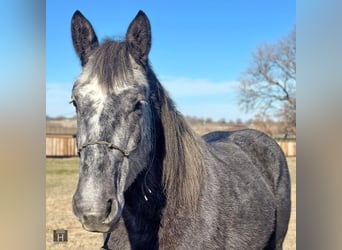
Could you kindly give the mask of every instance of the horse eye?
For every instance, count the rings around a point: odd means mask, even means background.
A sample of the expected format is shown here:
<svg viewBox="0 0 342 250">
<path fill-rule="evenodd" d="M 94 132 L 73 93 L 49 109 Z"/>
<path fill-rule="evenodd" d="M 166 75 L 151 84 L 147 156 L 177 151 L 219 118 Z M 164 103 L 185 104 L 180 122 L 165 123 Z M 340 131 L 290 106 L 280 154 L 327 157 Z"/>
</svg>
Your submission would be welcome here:
<svg viewBox="0 0 342 250">
<path fill-rule="evenodd" d="M 77 104 L 75 100 L 71 100 L 69 103 L 72 104 L 77 110 Z"/>
<path fill-rule="evenodd" d="M 143 105 L 147 103 L 147 102 L 143 100 L 138 100 L 140 101 L 137 101 L 134 107 L 134 112 L 139 111 L 139 113 L 142 109 Z"/>
</svg>

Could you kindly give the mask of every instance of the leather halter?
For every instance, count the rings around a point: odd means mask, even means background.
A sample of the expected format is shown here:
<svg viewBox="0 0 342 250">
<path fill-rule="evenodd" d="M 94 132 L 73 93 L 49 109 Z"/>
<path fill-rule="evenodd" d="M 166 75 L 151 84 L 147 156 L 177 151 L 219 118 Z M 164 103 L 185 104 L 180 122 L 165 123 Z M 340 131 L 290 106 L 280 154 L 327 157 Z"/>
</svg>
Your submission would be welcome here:
<svg viewBox="0 0 342 250">
<path fill-rule="evenodd" d="M 123 156 L 128 158 L 130 154 L 133 150 L 131 151 L 129 151 L 125 149 L 120 148 L 120 147 L 115 145 L 115 144 L 105 141 L 91 141 L 84 144 L 79 147 L 78 148 L 78 154 L 85 148 L 90 145 L 106 145 L 109 147 L 107 148 L 114 149 L 120 151 L 123 155 Z"/>
</svg>

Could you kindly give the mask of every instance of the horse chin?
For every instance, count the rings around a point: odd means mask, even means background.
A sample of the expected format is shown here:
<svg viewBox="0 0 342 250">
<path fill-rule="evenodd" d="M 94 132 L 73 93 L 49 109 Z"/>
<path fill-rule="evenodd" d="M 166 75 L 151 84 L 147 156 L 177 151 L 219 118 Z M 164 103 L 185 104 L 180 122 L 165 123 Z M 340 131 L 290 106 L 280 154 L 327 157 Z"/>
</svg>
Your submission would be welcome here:
<svg viewBox="0 0 342 250">
<path fill-rule="evenodd" d="M 108 224 L 107 223 L 97 224 L 93 224 L 89 225 L 85 224 L 82 224 L 83 229 L 84 229 L 90 232 L 106 233 L 110 233 L 110 232 L 114 231 L 117 226 L 121 216 L 118 216 L 115 220 Z"/>
<path fill-rule="evenodd" d="M 90 232 L 94 232 L 105 233 L 110 231 L 110 227 L 107 227 L 109 226 L 103 224 L 97 225 L 90 225 L 82 224 L 83 229 L 84 229 Z"/>
</svg>

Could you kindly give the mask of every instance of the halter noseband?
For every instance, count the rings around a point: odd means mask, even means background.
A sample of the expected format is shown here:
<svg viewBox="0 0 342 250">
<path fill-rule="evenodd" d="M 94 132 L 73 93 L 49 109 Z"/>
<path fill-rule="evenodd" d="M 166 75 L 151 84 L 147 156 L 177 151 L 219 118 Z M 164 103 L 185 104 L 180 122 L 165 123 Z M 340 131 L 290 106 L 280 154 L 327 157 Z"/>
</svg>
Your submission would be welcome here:
<svg viewBox="0 0 342 250">
<path fill-rule="evenodd" d="M 111 149 L 115 149 L 119 151 L 123 154 L 123 156 L 128 158 L 129 156 L 132 151 L 129 151 L 121 148 L 112 143 L 105 141 L 92 141 L 84 144 L 79 147 L 78 148 L 78 154 L 85 148 L 90 145 L 106 145 Z"/>
</svg>

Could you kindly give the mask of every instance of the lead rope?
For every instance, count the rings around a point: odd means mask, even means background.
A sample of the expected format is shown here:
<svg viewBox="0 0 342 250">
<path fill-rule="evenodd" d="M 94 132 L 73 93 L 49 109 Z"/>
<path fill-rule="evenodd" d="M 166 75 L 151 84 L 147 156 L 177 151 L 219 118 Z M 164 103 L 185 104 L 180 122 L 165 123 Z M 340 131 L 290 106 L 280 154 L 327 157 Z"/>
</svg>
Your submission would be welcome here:
<svg viewBox="0 0 342 250">
<path fill-rule="evenodd" d="M 104 243 L 102 247 L 101 246 L 100 250 L 110 250 L 108 246 L 108 242 L 110 237 L 110 233 L 106 233 L 104 236 Z"/>
</svg>

